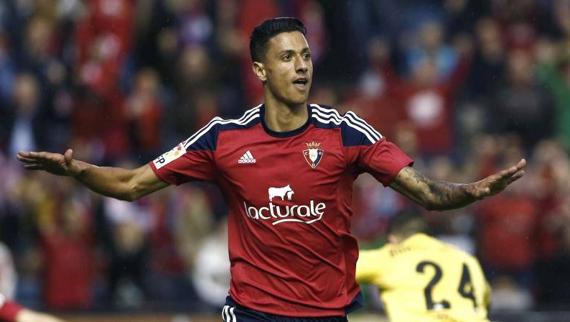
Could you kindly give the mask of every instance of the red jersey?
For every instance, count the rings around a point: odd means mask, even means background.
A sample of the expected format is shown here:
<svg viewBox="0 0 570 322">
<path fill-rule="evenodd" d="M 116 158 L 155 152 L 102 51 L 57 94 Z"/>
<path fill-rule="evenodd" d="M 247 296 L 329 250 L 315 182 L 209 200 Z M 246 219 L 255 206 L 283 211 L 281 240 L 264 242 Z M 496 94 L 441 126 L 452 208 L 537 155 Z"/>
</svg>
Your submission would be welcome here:
<svg viewBox="0 0 570 322">
<path fill-rule="evenodd" d="M 360 292 L 355 279 L 355 267 L 358 255 L 357 241 L 350 231 L 352 191 L 353 181 L 362 172 L 369 172 L 385 185 L 389 184 L 402 168 L 413 163 L 410 158 L 351 111 L 341 116 L 335 109 L 310 104 L 308 121 L 301 128 L 288 132 L 274 132 L 265 125 L 263 105 L 249 110 L 239 119 L 227 120 L 216 118 L 178 146 L 154 160 L 150 165 L 158 177 L 171 184 L 180 184 L 193 180 L 204 180 L 216 182 L 223 192 L 230 210 L 228 220 L 229 255 L 231 263 L 231 277 L 230 295 L 240 305 L 265 313 L 298 317 L 343 316 L 346 309 Z"/>
<path fill-rule="evenodd" d="M 5 322 L 14 322 L 16 321 L 16 317 L 18 314 L 22 309 L 22 307 L 14 302 L 7 299 L 4 295 L 0 294 L 0 321 Z"/>
</svg>

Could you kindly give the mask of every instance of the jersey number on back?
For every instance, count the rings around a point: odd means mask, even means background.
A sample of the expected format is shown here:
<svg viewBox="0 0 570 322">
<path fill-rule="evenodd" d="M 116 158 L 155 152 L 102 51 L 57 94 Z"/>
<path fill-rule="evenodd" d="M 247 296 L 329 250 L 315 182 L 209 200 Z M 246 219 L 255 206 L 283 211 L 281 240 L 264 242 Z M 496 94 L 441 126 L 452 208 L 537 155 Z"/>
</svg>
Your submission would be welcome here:
<svg viewBox="0 0 570 322">
<path fill-rule="evenodd" d="M 451 306 L 450 302 L 444 299 L 438 301 L 434 301 L 433 296 L 433 289 L 443 276 L 443 272 L 440 266 L 434 262 L 430 261 L 421 261 L 416 267 L 416 271 L 423 274 L 427 273 L 427 267 L 430 267 L 434 271 L 434 275 L 424 289 L 424 295 L 425 297 L 427 310 L 449 309 Z M 463 263 L 461 279 L 457 290 L 460 295 L 464 298 L 471 300 L 474 308 L 477 308 L 477 302 L 476 300 L 474 286 L 471 279 L 471 275 L 467 265 Z"/>
</svg>

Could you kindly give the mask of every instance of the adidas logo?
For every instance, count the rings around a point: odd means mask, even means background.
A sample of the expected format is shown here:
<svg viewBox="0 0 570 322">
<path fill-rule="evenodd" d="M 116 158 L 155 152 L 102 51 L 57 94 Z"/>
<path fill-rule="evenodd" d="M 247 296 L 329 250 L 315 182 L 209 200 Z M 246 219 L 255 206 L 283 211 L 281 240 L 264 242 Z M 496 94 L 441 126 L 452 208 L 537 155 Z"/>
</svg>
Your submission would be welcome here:
<svg viewBox="0 0 570 322">
<path fill-rule="evenodd" d="M 243 154 L 238 161 L 238 164 L 251 164 L 256 163 L 256 159 L 255 159 L 252 154 L 249 150 Z"/>
</svg>

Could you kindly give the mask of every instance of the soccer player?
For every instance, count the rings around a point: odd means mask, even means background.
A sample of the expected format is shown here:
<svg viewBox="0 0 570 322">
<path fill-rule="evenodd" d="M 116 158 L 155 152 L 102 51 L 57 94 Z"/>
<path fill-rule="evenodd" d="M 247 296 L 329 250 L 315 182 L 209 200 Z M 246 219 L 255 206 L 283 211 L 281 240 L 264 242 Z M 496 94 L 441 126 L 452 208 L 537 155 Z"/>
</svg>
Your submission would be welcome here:
<svg viewBox="0 0 570 322">
<path fill-rule="evenodd" d="M 408 209 L 400 212 L 391 220 L 388 233 L 388 244 L 377 250 L 362 250 L 357 263 L 356 278 L 359 283 L 372 284 L 379 287 L 384 304 L 391 322 L 425 321 L 488 322 L 487 313 L 490 297 L 490 289 L 480 265 L 476 258 L 453 246 L 444 243 L 427 235 L 427 225 L 418 210 Z"/>
<path fill-rule="evenodd" d="M 95 192 L 120 199 L 134 200 L 169 185 L 178 185 L 192 180 L 211 181 L 221 188 L 230 210 L 228 217 L 228 239 L 231 268 L 231 284 L 223 316 L 226 321 L 297 321 L 293 318 L 311 318 L 307 321 L 346 321 L 346 313 L 359 305 L 359 288 L 355 280 L 355 268 L 358 255 L 357 241 L 350 231 L 352 188 L 354 179 L 363 172 L 371 173 L 384 185 L 392 187 L 428 209 L 448 209 L 460 207 L 499 192 L 524 174 L 525 161 L 474 183 L 456 184 L 428 179 L 412 167 L 413 161 L 396 146 L 352 112 L 341 115 L 334 108 L 307 103 L 313 77 L 313 66 L 303 24 L 297 18 L 273 18 L 265 21 L 253 30 L 250 41 L 253 72 L 264 85 L 264 103 L 246 111 L 241 118 L 228 120 L 217 117 L 181 143 L 148 164 L 135 169 L 96 166 L 73 158 L 73 152 L 70 148 L 63 154 L 44 152 L 20 152 L 17 156 L 27 169 L 41 170 L 74 178 Z"/>
<path fill-rule="evenodd" d="M 0 322 L 64 322 L 57 318 L 47 314 L 35 312 L 35 311 L 25 308 L 12 301 L 6 299 L 4 295 L 0 294 Z"/>
</svg>

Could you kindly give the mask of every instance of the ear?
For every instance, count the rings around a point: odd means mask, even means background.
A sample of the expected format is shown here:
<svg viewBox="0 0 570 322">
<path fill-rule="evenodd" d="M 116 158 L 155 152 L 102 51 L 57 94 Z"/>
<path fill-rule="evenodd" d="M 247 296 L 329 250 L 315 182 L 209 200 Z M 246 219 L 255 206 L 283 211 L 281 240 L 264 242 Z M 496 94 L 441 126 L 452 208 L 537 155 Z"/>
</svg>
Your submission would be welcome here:
<svg viewBox="0 0 570 322">
<path fill-rule="evenodd" d="M 260 62 L 255 61 L 252 65 L 252 69 L 255 75 L 263 82 L 265 82 L 267 79 L 267 73 L 264 64 Z"/>
</svg>

